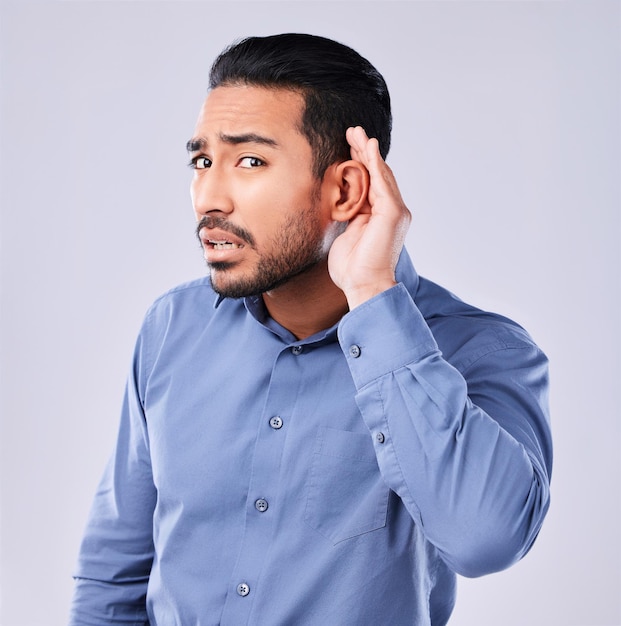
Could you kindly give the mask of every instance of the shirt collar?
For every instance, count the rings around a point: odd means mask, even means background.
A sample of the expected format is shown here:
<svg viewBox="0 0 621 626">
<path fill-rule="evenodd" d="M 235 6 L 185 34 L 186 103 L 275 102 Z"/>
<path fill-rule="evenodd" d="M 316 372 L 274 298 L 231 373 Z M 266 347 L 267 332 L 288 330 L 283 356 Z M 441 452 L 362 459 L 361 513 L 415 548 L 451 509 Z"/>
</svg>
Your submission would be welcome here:
<svg viewBox="0 0 621 626">
<path fill-rule="evenodd" d="M 289 342 L 295 342 L 295 337 L 288 331 L 271 319 L 268 314 L 261 296 L 247 296 L 243 301 L 248 312 L 262 325 Z M 414 298 L 418 289 L 419 283 L 419 277 L 414 267 L 407 251 L 404 246 L 401 252 L 395 272 L 395 276 L 398 283 L 402 283 L 410 294 Z M 316 342 L 336 339 L 337 323 L 331 328 L 325 330 L 309 338 L 305 342 Z M 225 296 L 218 295 L 214 304 L 214 308 L 218 308 L 222 302 L 226 299 Z"/>
</svg>

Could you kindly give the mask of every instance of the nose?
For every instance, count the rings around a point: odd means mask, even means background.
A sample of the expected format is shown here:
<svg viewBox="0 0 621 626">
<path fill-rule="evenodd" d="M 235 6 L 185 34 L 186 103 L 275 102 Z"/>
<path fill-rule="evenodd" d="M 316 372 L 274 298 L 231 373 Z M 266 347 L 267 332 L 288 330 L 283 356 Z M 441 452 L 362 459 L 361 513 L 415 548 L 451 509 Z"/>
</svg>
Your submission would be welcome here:
<svg viewBox="0 0 621 626">
<path fill-rule="evenodd" d="M 225 175 L 213 166 L 205 170 L 195 171 L 191 186 L 191 195 L 193 207 L 196 215 L 199 218 L 212 212 L 230 213 L 233 209 L 233 202 L 230 191 L 230 185 Z"/>
</svg>

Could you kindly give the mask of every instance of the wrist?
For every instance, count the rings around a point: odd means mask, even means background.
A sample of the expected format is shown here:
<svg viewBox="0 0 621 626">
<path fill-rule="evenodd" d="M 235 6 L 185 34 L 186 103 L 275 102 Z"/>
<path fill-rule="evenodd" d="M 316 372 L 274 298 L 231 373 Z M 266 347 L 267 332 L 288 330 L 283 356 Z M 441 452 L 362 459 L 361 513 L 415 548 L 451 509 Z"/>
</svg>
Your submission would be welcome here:
<svg viewBox="0 0 621 626">
<path fill-rule="evenodd" d="M 361 286 L 345 290 L 344 291 L 350 311 L 383 292 L 392 288 L 398 284 L 395 280 L 391 279 L 369 285 Z"/>
</svg>

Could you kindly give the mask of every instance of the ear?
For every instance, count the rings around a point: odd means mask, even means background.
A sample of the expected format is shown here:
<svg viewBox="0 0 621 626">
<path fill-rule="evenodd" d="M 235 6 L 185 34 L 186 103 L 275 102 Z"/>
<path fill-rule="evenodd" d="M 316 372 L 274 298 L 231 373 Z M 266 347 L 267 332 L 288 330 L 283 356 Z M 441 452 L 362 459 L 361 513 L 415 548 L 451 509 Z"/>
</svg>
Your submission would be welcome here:
<svg viewBox="0 0 621 626">
<path fill-rule="evenodd" d="M 350 160 L 334 164 L 327 169 L 324 178 L 324 184 L 328 184 L 327 195 L 330 201 L 331 217 L 334 221 L 348 222 L 360 212 L 365 212 L 369 210 L 368 198 L 369 184 L 369 174 L 365 166 L 357 161 Z"/>
</svg>

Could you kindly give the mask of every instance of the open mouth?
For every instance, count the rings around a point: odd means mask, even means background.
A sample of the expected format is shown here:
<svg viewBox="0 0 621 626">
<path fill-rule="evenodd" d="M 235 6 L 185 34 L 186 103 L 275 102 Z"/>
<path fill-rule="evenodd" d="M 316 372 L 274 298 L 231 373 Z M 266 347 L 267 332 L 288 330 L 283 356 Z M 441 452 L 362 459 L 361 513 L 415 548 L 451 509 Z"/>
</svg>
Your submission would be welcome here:
<svg viewBox="0 0 621 626">
<path fill-rule="evenodd" d="M 212 240 L 210 239 L 206 241 L 210 247 L 215 250 L 228 250 L 242 248 L 243 245 L 224 240 Z"/>
</svg>

